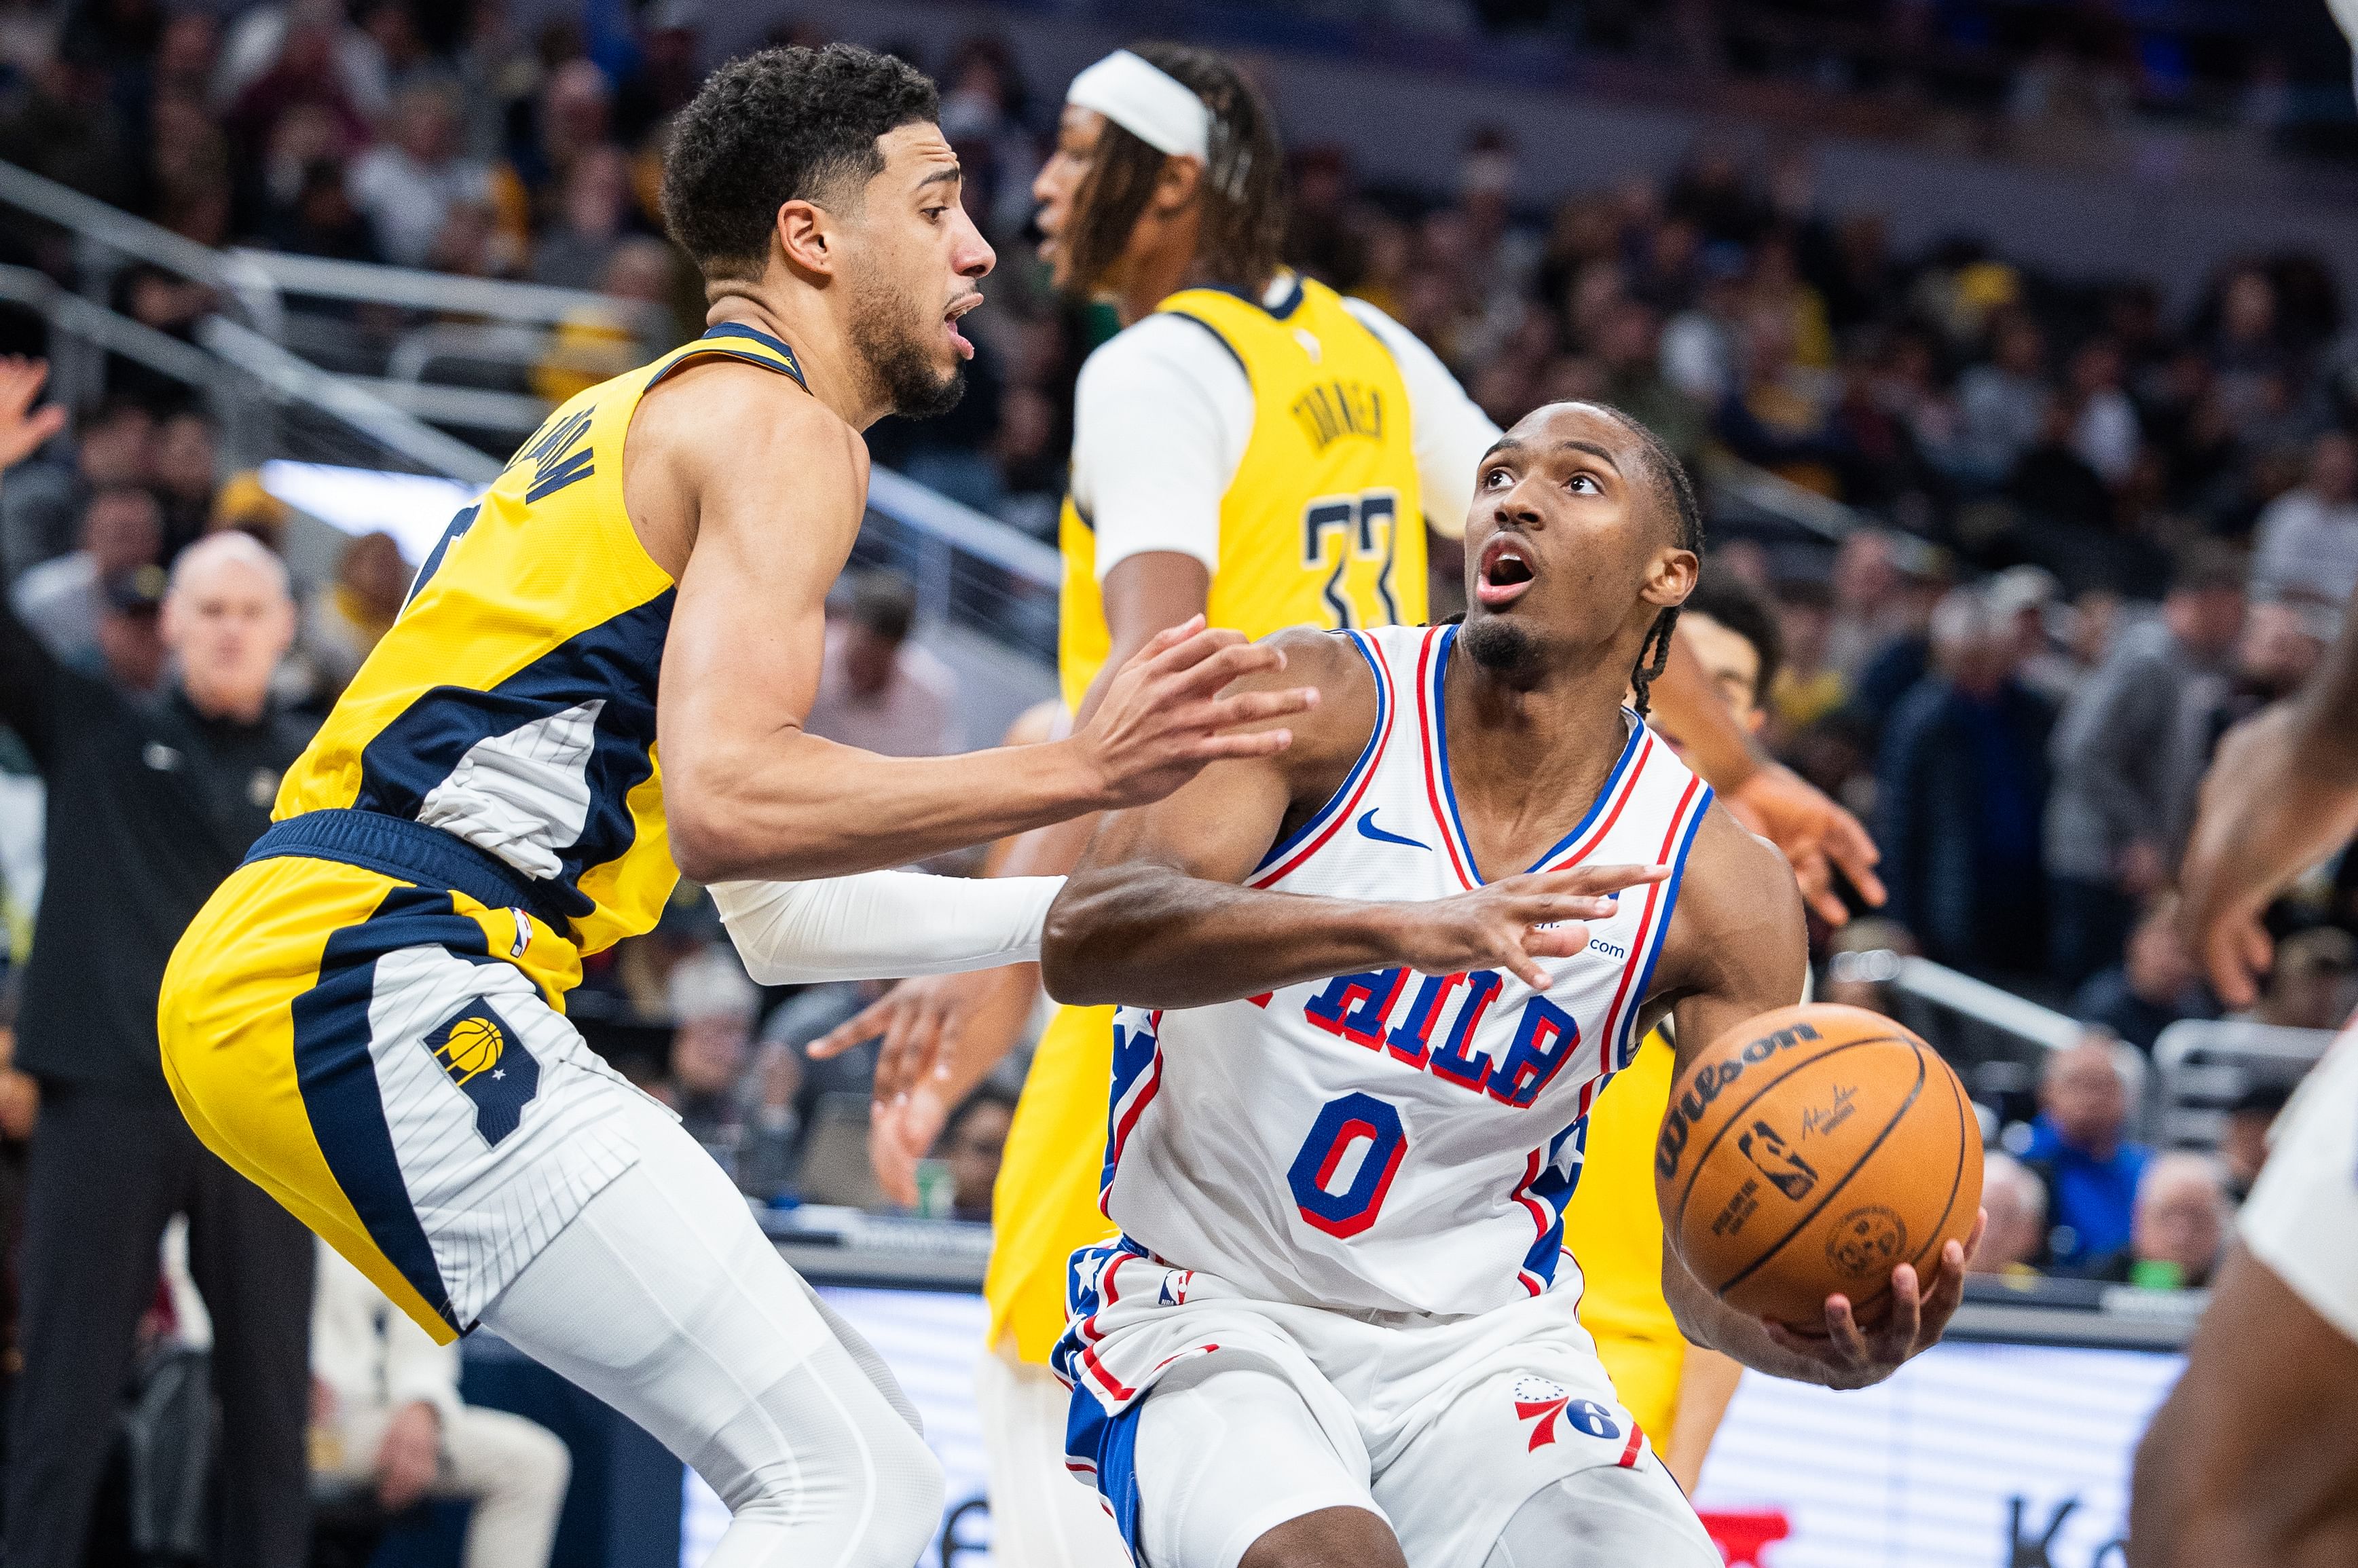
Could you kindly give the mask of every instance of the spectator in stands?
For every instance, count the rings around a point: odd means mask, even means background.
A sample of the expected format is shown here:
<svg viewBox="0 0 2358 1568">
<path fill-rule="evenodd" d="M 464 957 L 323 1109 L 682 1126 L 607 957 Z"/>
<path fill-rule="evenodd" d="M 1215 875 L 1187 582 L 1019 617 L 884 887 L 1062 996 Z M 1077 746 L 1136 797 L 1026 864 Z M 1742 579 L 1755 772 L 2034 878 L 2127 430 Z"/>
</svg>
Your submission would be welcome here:
<svg viewBox="0 0 2358 1568">
<path fill-rule="evenodd" d="M 2335 429 L 2319 438 L 2310 450 L 2305 483 L 2277 497 L 2259 514 L 2250 587 L 2255 598 L 2303 601 L 2342 609 L 2358 588 L 2358 440 Z"/>
<path fill-rule="evenodd" d="M 162 509 L 165 560 L 168 560 L 210 529 L 218 481 L 214 422 L 210 415 L 195 407 L 185 407 L 169 414 L 157 427 L 153 460 L 155 491 Z"/>
<path fill-rule="evenodd" d="M 320 1241 L 310 1327 L 314 1468 L 323 1479 L 368 1487 L 386 1514 L 397 1514 L 427 1498 L 464 1498 L 471 1503 L 462 1559 L 466 1568 L 546 1568 L 571 1469 L 567 1444 L 548 1431 L 515 1414 L 467 1405 L 460 1395 L 460 1346 L 438 1345 L 354 1267 Z"/>
<path fill-rule="evenodd" d="M 60 52 L 38 66 L 27 91 L 16 96 L 0 125 L 0 157 L 102 201 L 122 206 L 135 195 L 141 150 L 137 127 L 126 125 L 108 98 L 106 74 L 79 49 Z"/>
<path fill-rule="evenodd" d="M 382 81 L 350 47 L 359 34 L 343 18 L 341 6 L 333 0 L 295 0 L 276 14 L 281 23 L 262 69 L 236 92 L 223 121 L 246 158 L 254 158 L 272 146 L 282 119 L 307 108 L 324 115 L 332 131 L 332 155 L 346 158 L 369 144 L 373 118 L 383 110 Z M 223 69 L 233 75 L 246 69 L 250 45 L 261 33 L 256 19 L 233 28 L 224 51 Z"/>
<path fill-rule="evenodd" d="M 106 584 L 161 560 L 164 540 L 161 510 L 154 492 L 135 485 L 116 485 L 94 493 L 81 517 L 80 548 L 34 568 L 16 581 L 10 595 L 15 613 L 58 659 L 84 670 L 97 670 L 102 660 L 97 631 L 105 602 Z"/>
<path fill-rule="evenodd" d="M 831 616 L 820 683 L 805 727 L 812 734 L 886 755 L 922 756 L 946 753 L 957 745 L 956 677 L 939 659 L 908 642 L 916 613 L 915 591 L 904 579 L 882 571 L 854 574 L 843 612 Z"/>
<path fill-rule="evenodd" d="M 147 408 L 132 400 L 116 396 L 103 403 L 92 416 L 79 423 L 68 461 L 30 460 L 9 471 L 0 492 L 0 561 L 5 561 L 6 580 L 13 582 L 35 566 L 76 548 L 79 524 L 92 498 L 101 490 L 145 483 L 150 479 L 155 423 Z"/>
<path fill-rule="evenodd" d="M 2082 1022 L 2102 1026 L 2148 1054 L 2164 1029 L 2181 1019 L 2214 1019 L 2219 1012 L 2177 930 L 2177 898 L 2168 893 L 2153 899 L 2131 933 L 2122 961 L 2092 976 L 2072 997 L 2071 1013 Z"/>
<path fill-rule="evenodd" d="M 2153 1152 L 2125 1136 L 2144 1081 L 2143 1061 L 2134 1048 L 2100 1031 L 2092 1031 L 2075 1044 L 2050 1053 L 2044 1065 L 2039 1088 L 2040 1110 L 2020 1159 L 2039 1178 L 2048 1191 L 2050 1255 L 2060 1272 L 2081 1272 L 2128 1245 L 2138 1187 Z"/>
<path fill-rule="evenodd" d="M 2228 1196 L 2239 1206 L 2249 1195 L 2266 1162 L 2270 1130 L 2290 1097 L 2290 1089 L 2282 1084 L 2262 1083 L 2246 1089 L 2226 1110 L 2218 1146 Z"/>
<path fill-rule="evenodd" d="M 15 619 L 0 612 L 0 718 L 21 736 L 47 778 L 49 864 L 19 1022 L 17 1064 L 38 1078 L 43 1103 L 29 1157 L 22 1276 L 23 1368 L 10 1433 L 4 1551 L 9 1563 L 70 1565 L 81 1561 L 139 1321 L 154 1292 L 158 1240 L 173 1215 L 189 1216 L 191 1268 L 217 1328 L 211 1365 L 227 1454 L 220 1499 L 225 1560 L 270 1568 L 301 1568 L 308 1537 L 305 1430 L 312 1240 L 297 1219 L 202 1148 L 169 1096 L 158 1065 L 153 1017 L 163 969 L 182 929 L 265 827 L 279 775 L 306 744 L 308 730 L 275 708 L 268 690 L 296 620 L 282 566 L 253 539 L 233 533 L 194 546 L 178 562 L 162 622 L 177 673 L 154 697 L 136 701 L 59 663 Z M 4 404 L 20 427 L 39 372 L 10 365 Z M 27 444 L 0 441 L 0 460 L 21 456 Z"/>
<path fill-rule="evenodd" d="M 792 1051 L 764 1050 L 752 1072 L 748 1072 L 749 1042 L 762 998 L 726 943 L 716 943 L 674 967 L 665 989 L 674 1028 L 671 1071 L 665 1096 L 687 1130 L 719 1162 L 743 1191 L 765 1198 L 784 1188 L 790 1178 L 798 1130 L 796 1105 L 800 1061 Z"/>
<path fill-rule="evenodd" d="M 972 1093 L 951 1114 L 938 1142 L 935 1155 L 948 1165 L 952 1186 L 951 1218 L 988 1224 L 992 1218 L 993 1194 L 1008 1133 L 1015 1112 L 1016 1096 L 988 1083 Z"/>
<path fill-rule="evenodd" d="M 2088 677 L 2056 725 L 2052 757 L 2056 778 L 2046 822 L 2046 861 L 2053 922 L 2052 970 L 2059 982 L 2074 986 L 2118 958 L 2139 904 L 2163 885 L 2187 805 L 2216 733 L 2201 715 L 2226 696 L 2223 668 L 2239 639 L 2245 607 L 2240 567 L 2231 553 L 2206 546 L 2181 555 L 2158 618 L 2122 633 L 2104 664 Z"/>
<path fill-rule="evenodd" d="M 2257 1022 L 2276 1026 L 2316 1030 L 2336 1030 L 2350 1019 L 2353 1001 L 2358 1000 L 2358 940 L 2338 926 L 2318 926 L 2288 935 L 2277 944 L 2274 962 L 2253 1017 Z"/>
<path fill-rule="evenodd" d="M 360 156 L 351 167 L 348 187 L 353 207 L 370 221 L 378 249 L 394 264 L 414 267 L 425 265 L 455 203 L 487 203 L 491 196 L 490 168 L 464 156 L 460 143 L 460 116 L 453 88 L 438 81 L 424 81 L 405 88 L 396 101 L 389 137 Z"/>
<path fill-rule="evenodd" d="M 2047 793 L 2046 749 L 2054 710 L 2013 678 L 2015 643 L 1983 595 L 1974 589 L 1956 589 L 1941 601 L 1931 632 L 1934 669 L 1901 700 L 1886 729 L 1877 765 L 1882 874 L 1890 895 L 1887 912 L 1914 933 L 1930 958 L 1978 970 L 2019 975 L 2038 968 L 2043 913 L 2039 873 L 2040 821 Z"/>
<path fill-rule="evenodd" d="M 2071 358 L 2066 389 L 2072 412 L 2071 444 L 2075 453 L 2106 485 L 2117 488 L 2126 481 L 2136 462 L 2141 444 L 2141 432 L 2135 408 L 2123 385 L 2125 364 L 2120 344 L 2102 336 L 2083 343 Z"/>
<path fill-rule="evenodd" d="M 2010 1155 L 1994 1150 L 1985 1155 L 1982 1204 L 1989 1217 L 1981 1240 L 1968 1264 L 1973 1272 L 2017 1277 L 2036 1276 L 2047 1256 L 2047 1191 L 2041 1180 Z"/>
<path fill-rule="evenodd" d="M 1984 489 L 1993 488 L 2013 473 L 2019 460 L 2039 439 L 2052 398 L 2045 378 L 2045 338 L 2030 316 L 2017 308 L 1996 312 L 1990 328 L 1990 360 L 1967 369 L 1958 381 L 1959 436 L 1953 450 L 1959 478 Z"/>
<path fill-rule="evenodd" d="M 628 164 L 621 149 L 609 145 L 590 148 L 575 158 L 565 176 L 549 222 L 542 226 L 534 242 L 530 276 L 535 282 L 588 290 L 599 286 L 609 264 L 626 236 L 632 200 Z"/>
<path fill-rule="evenodd" d="M 2130 1244 L 2089 1266 L 2088 1277 L 2161 1290 L 2201 1289 L 2207 1285 L 2222 1256 L 2233 1212 L 2220 1162 L 2211 1155 L 2180 1151 L 2155 1155 L 2136 1185 Z"/>
<path fill-rule="evenodd" d="M 341 552 L 334 581 L 313 592 L 305 607 L 301 649 L 311 668 L 319 697 L 330 702 L 350 681 L 402 609 L 413 571 L 392 535 L 379 531 L 352 539 Z"/>
<path fill-rule="evenodd" d="M 168 577 L 163 568 L 147 564 L 111 577 L 102 584 L 95 641 L 97 658 L 85 673 L 101 675 L 125 695 L 144 697 L 155 691 L 166 675 L 168 653 L 159 621 Z"/>
</svg>

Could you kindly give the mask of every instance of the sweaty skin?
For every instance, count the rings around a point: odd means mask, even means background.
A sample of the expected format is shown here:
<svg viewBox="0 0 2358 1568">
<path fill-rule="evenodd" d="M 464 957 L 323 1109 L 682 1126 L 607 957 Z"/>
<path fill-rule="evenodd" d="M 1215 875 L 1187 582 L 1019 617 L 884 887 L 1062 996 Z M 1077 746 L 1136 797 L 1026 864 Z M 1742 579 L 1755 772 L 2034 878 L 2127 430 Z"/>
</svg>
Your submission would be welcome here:
<svg viewBox="0 0 2358 1568">
<path fill-rule="evenodd" d="M 843 565 L 863 514 L 869 460 L 860 433 L 892 402 L 859 336 L 901 300 L 940 381 L 972 351 L 954 321 L 980 299 L 976 285 L 995 259 L 960 205 L 957 158 L 935 124 L 915 123 L 879 138 L 884 166 L 852 200 L 792 200 L 781 206 L 760 277 L 711 283 L 709 321 L 748 324 L 794 347 L 810 391 L 786 377 L 726 359 L 698 362 L 652 390 L 638 407 L 624 455 L 623 500 L 643 545 L 678 585 L 662 673 L 657 725 L 672 847 L 682 871 L 699 881 L 809 878 L 877 869 L 1168 791 L 1208 759 L 1284 745 L 1283 732 L 1226 734 L 1238 724 L 1298 711 L 1307 698 L 1286 690 L 1217 696 L 1236 676 L 1274 668 L 1271 653 L 1183 622 L 1113 676 L 1094 721 L 1065 742 L 945 758 L 889 760 L 804 733 L 823 656 L 825 593 Z"/>
<path fill-rule="evenodd" d="M 1286 752 L 1215 764 L 1161 803 L 1109 816 L 1050 914 L 1041 958 L 1046 986 L 1060 1000 L 1169 1007 L 1206 1006 L 1329 975 L 1403 963 L 1430 973 L 1496 966 L 1543 982 L 1533 958 L 1576 951 L 1606 894 L 1661 876 L 1660 868 L 1594 868 L 1509 878 L 1453 897 L 1422 903 L 1356 903 L 1240 887 L 1267 848 L 1333 795 L 1372 730 L 1377 699 L 1372 675 L 1340 640 L 1295 631 L 1268 640 L 1287 654 L 1289 676 L 1322 693 Z M 1537 672 L 1511 677 L 1453 658 L 1445 691 L 1454 781 L 1477 864 L 1527 864 L 1575 824 L 1606 777 L 1622 744 L 1620 697 L 1630 663 L 1659 608 L 1683 600 L 1698 567 L 1693 553 L 1668 542 L 1636 436 L 1604 410 L 1570 404 L 1531 415 L 1485 460 L 1467 535 L 1469 633 L 1487 615 L 1512 616 L 1545 650 Z M 1725 1030 L 1800 996 L 1806 959 L 1802 913 L 1792 876 L 1777 852 L 1715 808 L 1703 823 L 1639 1027 L 1673 1017 L 1685 1062 Z M 1961 1297 L 1965 1248 L 1952 1244 L 1929 1297 L 1907 1264 L 1893 1271 L 1893 1314 L 1873 1334 L 1861 1333 L 1844 1296 L 1828 1298 L 1823 1336 L 1806 1336 L 1727 1310 L 1666 1252 L 1664 1289 L 1685 1335 L 1763 1372 L 1844 1388 L 1874 1383 L 1936 1340 Z M 1509 535 L 1531 568 L 1528 583 L 1505 588 L 1483 579 L 1494 535 Z"/>
</svg>

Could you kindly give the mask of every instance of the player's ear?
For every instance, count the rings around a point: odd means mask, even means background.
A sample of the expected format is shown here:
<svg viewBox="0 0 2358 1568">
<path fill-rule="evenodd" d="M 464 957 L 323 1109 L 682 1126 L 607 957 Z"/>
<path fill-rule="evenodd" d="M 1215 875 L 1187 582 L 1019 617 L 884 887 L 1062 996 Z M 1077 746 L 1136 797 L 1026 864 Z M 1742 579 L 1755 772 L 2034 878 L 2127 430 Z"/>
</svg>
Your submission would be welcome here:
<svg viewBox="0 0 2358 1568">
<path fill-rule="evenodd" d="M 785 264 L 793 270 L 803 275 L 830 276 L 835 272 L 841 247 L 830 214 L 808 200 L 797 199 L 782 203 L 775 216 L 773 237 Z"/>
<path fill-rule="evenodd" d="M 1665 546 L 1655 553 L 1650 562 L 1641 596 L 1646 602 L 1663 608 L 1682 604 L 1699 581 L 1700 561 L 1696 552 L 1679 547 Z"/>
<path fill-rule="evenodd" d="M 1200 190 L 1204 169 L 1202 162 L 1191 156 L 1174 155 L 1164 157 L 1150 202 L 1151 210 L 1159 216 L 1167 217 L 1184 211 L 1195 200 Z"/>
</svg>

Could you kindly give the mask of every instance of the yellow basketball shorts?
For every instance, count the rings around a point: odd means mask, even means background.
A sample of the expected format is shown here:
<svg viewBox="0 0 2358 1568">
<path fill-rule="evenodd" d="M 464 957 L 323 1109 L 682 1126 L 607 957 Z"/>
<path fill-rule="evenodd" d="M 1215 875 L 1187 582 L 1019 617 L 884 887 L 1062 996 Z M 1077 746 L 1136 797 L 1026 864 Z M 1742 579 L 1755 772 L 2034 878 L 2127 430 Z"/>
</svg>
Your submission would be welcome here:
<svg viewBox="0 0 2358 1568">
<path fill-rule="evenodd" d="M 157 1019 L 164 1074 L 199 1139 L 319 1234 L 439 1342 L 453 1340 L 590 1197 L 635 1162 L 638 1151 L 615 1112 L 644 1096 L 591 1053 L 557 1005 L 579 971 L 573 946 L 527 913 L 347 863 L 297 857 L 250 860 L 223 883 L 179 941 L 162 986 Z"/>
</svg>

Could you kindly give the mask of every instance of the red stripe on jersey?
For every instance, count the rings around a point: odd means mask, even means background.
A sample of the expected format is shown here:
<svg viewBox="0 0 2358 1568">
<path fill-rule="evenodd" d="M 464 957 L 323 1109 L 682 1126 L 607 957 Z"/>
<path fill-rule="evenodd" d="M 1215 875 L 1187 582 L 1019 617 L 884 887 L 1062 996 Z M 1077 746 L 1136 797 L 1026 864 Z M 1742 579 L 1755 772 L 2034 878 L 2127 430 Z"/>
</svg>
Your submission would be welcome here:
<svg viewBox="0 0 2358 1568">
<path fill-rule="evenodd" d="M 1655 742 L 1650 731 L 1628 771 L 1628 774 L 1609 811 L 1592 833 L 1567 856 L 1540 870 L 1563 869 L 1578 863 L 1595 849 L 1610 831 L 1632 796 L 1644 773 Z"/>
<path fill-rule="evenodd" d="M 1633 1416 L 1631 1420 L 1631 1430 L 1628 1443 L 1617 1462 L 1617 1467 L 1633 1468 L 1645 1435 Z"/>
<path fill-rule="evenodd" d="M 1272 885 L 1314 856 L 1347 823 L 1379 772 L 1398 712 L 1398 703 L 1387 660 L 1375 638 L 1368 636 L 1359 644 L 1372 654 L 1380 670 L 1379 677 L 1386 688 L 1379 697 L 1382 713 L 1381 726 L 1366 755 L 1366 763 L 1348 798 L 1318 835 L 1277 866 L 1249 880 L 1247 884 L 1259 890 Z"/>
<path fill-rule="evenodd" d="M 1416 686 L 1423 765 L 1430 808 L 1452 866 L 1464 886 L 1470 890 L 1476 884 L 1468 866 L 1470 852 L 1461 858 L 1454 818 L 1444 806 L 1436 770 L 1437 747 L 1432 715 L 1431 675 L 1433 651 L 1442 631 L 1429 632 L 1421 647 Z M 1438 766 L 1446 766 L 1446 758 L 1439 758 Z"/>
<path fill-rule="evenodd" d="M 1628 998 L 1632 980 L 1642 967 L 1650 943 L 1664 882 L 1659 881 L 1648 884 L 1647 901 L 1637 938 L 1633 941 L 1606 1018 L 1599 1043 L 1601 1054 L 1600 1072 L 1612 1071 L 1612 1054 L 1624 1001 L 1628 1000 L 1633 1007 L 1642 1005 L 1642 999 Z M 1665 838 L 1656 859 L 1657 865 L 1666 860 L 1677 840 L 1702 781 L 1692 774 L 1672 814 Z"/>
</svg>

